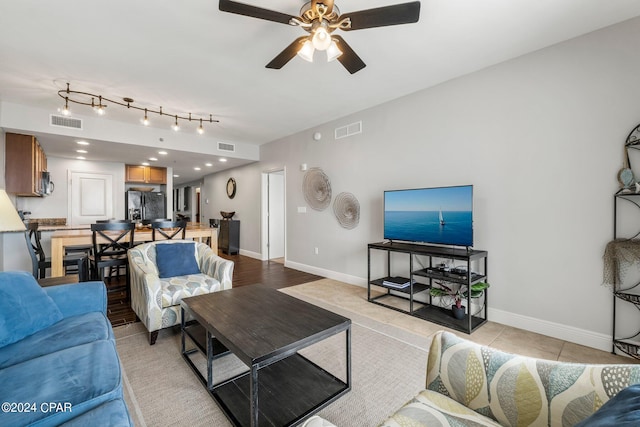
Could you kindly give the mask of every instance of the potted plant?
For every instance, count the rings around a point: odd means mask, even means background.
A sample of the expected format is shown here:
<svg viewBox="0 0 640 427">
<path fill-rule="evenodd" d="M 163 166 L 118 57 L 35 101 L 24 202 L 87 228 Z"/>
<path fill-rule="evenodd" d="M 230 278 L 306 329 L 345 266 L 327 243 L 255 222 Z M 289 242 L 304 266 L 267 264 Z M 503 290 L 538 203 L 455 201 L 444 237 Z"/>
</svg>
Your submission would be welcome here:
<svg viewBox="0 0 640 427">
<path fill-rule="evenodd" d="M 448 286 L 441 282 L 434 282 L 439 286 L 430 288 L 430 295 L 436 297 L 449 297 L 453 301 L 452 308 L 452 313 L 456 319 L 463 319 L 465 316 L 465 308 L 462 304 L 462 299 L 467 299 L 468 295 L 467 290 L 461 291 L 462 286 Z M 490 285 L 489 283 L 483 282 L 478 282 L 471 285 L 471 298 L 479 298 Z"/>
</svg>

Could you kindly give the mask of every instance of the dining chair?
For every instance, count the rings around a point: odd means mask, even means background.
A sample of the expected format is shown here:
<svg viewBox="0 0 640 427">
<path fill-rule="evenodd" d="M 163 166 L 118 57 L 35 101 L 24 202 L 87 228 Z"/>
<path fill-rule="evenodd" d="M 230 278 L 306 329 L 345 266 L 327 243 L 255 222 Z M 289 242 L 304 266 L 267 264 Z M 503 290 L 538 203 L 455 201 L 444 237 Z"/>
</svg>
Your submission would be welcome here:
<svg viewBox="0 0 640 427">
<path fill-rule="evenodd" d="M 185 239 L 187 222 L 183 220 L 173 221 L 169 221 L 162 220 L 158 221 L 152 221 L 150 225 L 152 230 L 152 241 L 156 241 L 156 231 L 160 235 L 158 238 L 164 237 L 164 239 L 169 240 L 173 239 L 175 237 L 179 239 Z"/>
<path fill-rule="evenodd" d="M 41 233 L 38 222 L 30 221 L 27 225 L 27 243 L 32 262 L 32 273 L 35 279 L 41 279 L 46 277 L 46 270 L 51 267 L 51 258 L 47 257 L 41 242 Z M 78 252 L 65 255 L 63 259 L 63 265 L 65 270 L 65 274 L 77 273 L 79 264 L 82 257 L 87 254 Z"/>
<path fill-rule="evenodd" d="M 108 222 L 91 224 L 93 253 L 89 256 L 90 272 L 92 280 L 104 280 L 104 269 L 109 267 L 110 275 L 113 268 L 116 268 L 119 272 L 119 267 L 125 267 L 125 287 L 127 291 L 127 298 L 129 298 L 129 268 L 128 264 L 127 251 L 133 247 L 134 242 L 135 224 L 131 222 Z"/>
</svg>

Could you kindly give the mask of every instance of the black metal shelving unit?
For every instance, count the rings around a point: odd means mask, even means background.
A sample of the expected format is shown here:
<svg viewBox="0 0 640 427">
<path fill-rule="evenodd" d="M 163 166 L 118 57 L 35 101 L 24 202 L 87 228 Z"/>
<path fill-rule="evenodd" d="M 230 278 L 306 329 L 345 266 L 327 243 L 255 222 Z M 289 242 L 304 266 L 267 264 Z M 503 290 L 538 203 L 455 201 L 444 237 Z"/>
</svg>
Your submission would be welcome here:
<svg viewBox="0 0 640 427">
<path fill-rule="evenodd" d="M 616 353 L 616 349 L 636 359 L 640 359 L 640 322 L 635 321 L 639 328 L 632 336 L 622 336 L 618 329 L 617 319 L 619 315 L 618 310 L 618 303 L 632 304 L 636 309 L 640 310 L 640 281 L 629 283 L 613 283 L 613 293 L 612 353 Z M 640 211 L 640 194 L 635 186 L 630 186 L 621 179 L 621 184 L 627 184 L 628 188 L 622 188 L 614 194 L 613 206 L 614 212 L 613 234 L 614 240 L 611 244 L 630 245 L 640 245 L 640 229 L 635 234 L 626 232 L 623 237 L 619 231 L 618 224 L 620 214 L 618 207 L 619 203 L 624 202 L 632 204 Z M 640 124 L 631 130 L 625 142 L 625 167 L 631 169 L 630 150 L 640 150 Z M 638 181 L 638 177 L 634 173 L 633 181 Z M 640 264 L 640 259 L 636 260 Z M 625 323 L 629 323 L 627 318 Z"/>
<path fill-rule="evenodd" d="M 638 331 L 631 335 L 622 337 L 617 330 L 618 304 L 623 302 L 634 305 L 640 311 L 640 282 L 629 284 L 617 283 L 613 284 L 613 310 L 612 353 L 615 353 L 617 349 L 634 358 L 640 359 L 640 324 Z M 640 240 L 636 240 L 640 234 L 640 229 L 633 237 L 621 239 L 618 230 L 618 203 L 625 201 L 635 205 L 640 211 L 640 193 L 631 192 L 622 188 L 614 196 L 614 241 L 619 240 L 627 244 L 633 244 L 637 243 L 640 247 Z"/>
<path fill-rule="evenodd" d="M 471 292 L 467 292 L 467 313 L 463 319 L 454 319 L 450 308 L 434 305 L 432 298 L 428 291 L 433 285 L 435 281 L 445 282 L 470 289 L 471 285 L 487 279 L 487 251 L 397 242 L 368 243 L 368 290 L 367 295 L 368 301 L 383 306 L 469 334 L 487 321 L 487 290 L 483 294 L 482 309 L 475 313 L 470 312 L 472 299 Z M 386 251 L 386 276 L 378 278 L 371 278 L 371 251 Z M 433 260 L 452 260 L 462 261 L 466 266 L 466 270 L 469 274 L 438 270 Z M 394 253 L 408 255 L 408 268 L 403 268 L 400 275 L 392 274 L 392 257 Z M 383 302 L 389 297 L 401 298 L 410 301 L 408 310 Z M 426 259 L 428 266 L 414 270 L 414 257 L 422 257 Z M 372 297 L 371 289 L 372 285 L 386 289 L 386 293 Z M 398 277 L 400 282 L 408 283 L 407 287 L 401 288 L 384 283 L 394 280 L 398 281 Z M 422 293 L 428 296 L 428 301 L 415 301 L 415 296 Z M 478 263 L 478 271 L 472 271 L 472 263 Z"/>
</svg>

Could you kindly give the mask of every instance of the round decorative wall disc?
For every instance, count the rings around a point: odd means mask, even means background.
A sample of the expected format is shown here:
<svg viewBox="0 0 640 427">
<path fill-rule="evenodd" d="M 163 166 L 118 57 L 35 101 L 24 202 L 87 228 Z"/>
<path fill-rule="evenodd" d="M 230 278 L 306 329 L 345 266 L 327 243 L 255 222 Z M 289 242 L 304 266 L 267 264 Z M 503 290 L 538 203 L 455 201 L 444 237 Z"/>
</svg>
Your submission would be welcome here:
<svg viewBox="0 0 640 427">
<path fill-rule="evenodd" d="M 356 197 L 352 193 L 342 192 L 335 197 L 333 208 L 335 216 L 342 227 L 346 229 L 353 229 L 358 225 L 360 213 L 360 205 Z"/>
<path fill-rule="evenodd" d="M 316 210 L 321 211 L 327 208 L 330 204 L 332 195 L 330 182 L 328 176 L 319 168 L 310 168 L 305 174 L 303 180 L 303 193 L 306 201 L 310 207 Z"/>
</svg>

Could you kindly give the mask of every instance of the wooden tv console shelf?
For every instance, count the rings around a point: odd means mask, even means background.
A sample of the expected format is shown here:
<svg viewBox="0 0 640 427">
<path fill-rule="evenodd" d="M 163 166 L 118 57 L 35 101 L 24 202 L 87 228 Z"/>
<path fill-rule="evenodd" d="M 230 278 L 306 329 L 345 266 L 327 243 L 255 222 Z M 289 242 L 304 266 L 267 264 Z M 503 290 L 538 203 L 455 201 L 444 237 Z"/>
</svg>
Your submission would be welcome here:
<svg viewBox="0 0 640 427">
<path fill-rule="evenodd" d="M 487 251 L 397 242 L 368 243 L 368 266 L 367 297 L 370 302 L 415 316 L 469 334 L 487 321 L 487 289 L 480 298 L 472 298 L 471 292 L 467 292 L 466 305 L 467 313 L 463 319 L 454 318 L 450 307 L 442 307 L 442 299 L 431 296 L 429 290 L 436 282 L 445 283 L 449 286 L 459 288 L 463 291 L 469 289 L 473 284 L 487 280 Z M 386 269 L 383 277 L 372 278 L 372 252 L 382 251 L 386 252 Z M 389 299 L 407 299 L 408 308 L 399 307 L 398 304 L 391 305 Z M 408 262 L 393 259 L 392 254 L 402 254 L 409 256 Z M 372 285 L 387 291 L 380 295 L 372 296 Z M 439 267 L 443 263 L 449 266 L 453 263 L 457 269 Z M 419 268 L 414 268 L 415 263 L 419 263 Z M 399 270 L 400 274 L 395 274 L 395 270 Z"/>
</svg>

